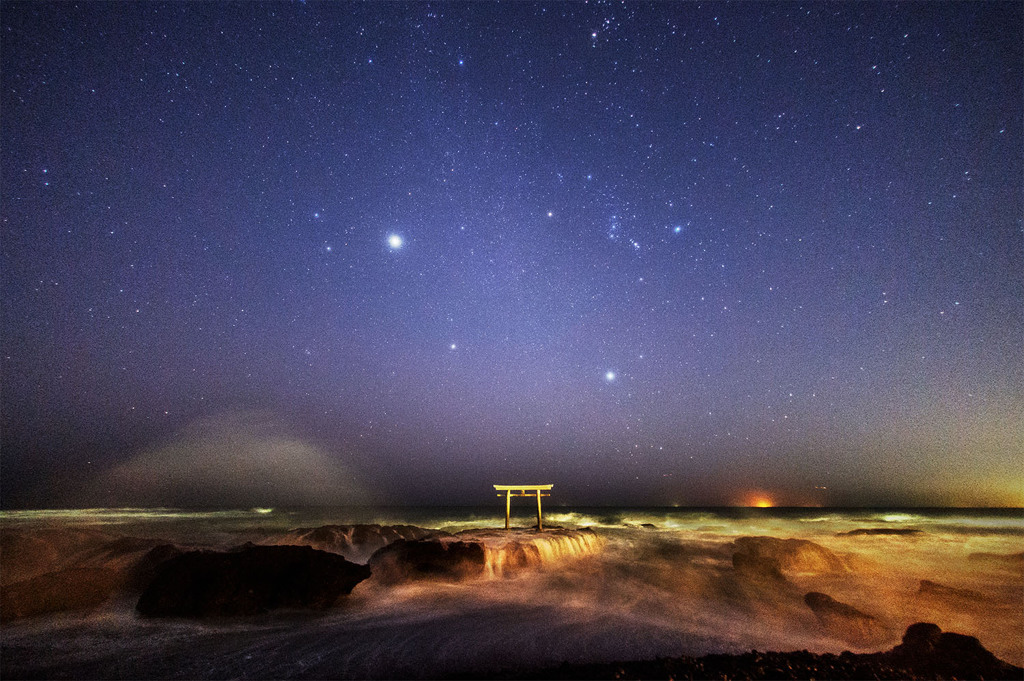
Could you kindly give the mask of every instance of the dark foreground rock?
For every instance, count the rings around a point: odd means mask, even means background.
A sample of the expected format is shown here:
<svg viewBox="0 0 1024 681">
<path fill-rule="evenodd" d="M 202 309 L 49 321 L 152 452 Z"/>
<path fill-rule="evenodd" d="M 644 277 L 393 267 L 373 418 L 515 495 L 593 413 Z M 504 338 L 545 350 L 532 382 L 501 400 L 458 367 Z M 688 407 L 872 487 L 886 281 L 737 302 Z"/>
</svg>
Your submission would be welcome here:
<svg viewBox="0 0 1024 681">
<path fill-rule="evenodd" d="M 368 565 L 375 579 L 383 583 L 390 583 L 418 579 L 433 579 L 447 581 L 456 581 L 482 575 L 486 565 L 486 557 L 484 549 L 480 543 L 459 541 L 447 542 L 424 540 L 409 541 L 400 539 L 377 551 L 370 559 Z"/>
<path fill-rule="evenodd" d="M 999 660 L 981 645 L 976 638 L 954 633 L 943 633 L 935 624 L 919 623 L 909 626 L 900 645 L 887 652 L 859 654 L 849 652 L 817 654 L 806 651 L 784 652 L 751 652 L 737 655 L 717 654 L 697 657 L 660 658 L 651 661 L 621 662 L 602 664 L 564 664 L 558 667 L 525 673 L 521 671 L 487 675 L 488 678 L 559 679 L 717 679 L 725 680 L 780 679 L 1015 679 L 1024 678 L 1024 669 Z"/>
<path fill-rule="evenodd" d="M 200 618 L 256 615 L 278 608 L 313 609 L 320 610 L 332 607 L 341 595 L 350 593 L 354 586 L 371 575 L 368 567 L 350 562 L 340 556 L 303 546 L 248 546 L 238 551 L 226 553 L 194 551 L 172 557 L 157 566 L 153 579 L 140 597 L 136 609 L 144 617 L 177 617 Z"/>
</svg>

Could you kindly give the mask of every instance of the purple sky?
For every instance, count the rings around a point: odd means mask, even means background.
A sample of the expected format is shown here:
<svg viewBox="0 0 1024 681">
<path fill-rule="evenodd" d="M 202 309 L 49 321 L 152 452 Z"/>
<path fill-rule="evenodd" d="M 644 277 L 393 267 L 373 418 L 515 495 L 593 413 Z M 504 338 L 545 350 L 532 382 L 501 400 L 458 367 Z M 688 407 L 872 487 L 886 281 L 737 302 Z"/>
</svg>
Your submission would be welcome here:
<svg viewBox="0 0 1024 681">
<path fill-rule="evenodd" d="M 755 490 L 790 504 L 1024 504 L 1024 247 L 1022 187 L 1022 11 L 1020 3 L 271 3 L 4 3 L 2 15 L 2 217 L 2 433 L 3 507 L 107 503 L 491 503 L 491 482 L 553 482 L 559 503 L 733 505 Z M 336 489 L 318 479 L 311 498 L 297 481 L 320 470 Z"/>
</svg>

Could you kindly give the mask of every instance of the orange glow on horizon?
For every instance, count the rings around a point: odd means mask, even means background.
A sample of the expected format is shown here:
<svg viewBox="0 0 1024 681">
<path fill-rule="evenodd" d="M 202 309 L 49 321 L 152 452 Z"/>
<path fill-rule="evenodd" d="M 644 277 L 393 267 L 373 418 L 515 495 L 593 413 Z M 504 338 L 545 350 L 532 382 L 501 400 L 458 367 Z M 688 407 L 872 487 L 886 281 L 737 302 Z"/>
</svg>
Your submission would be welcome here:
<svg viewBox="0 0 1024 681">
<path fill-rule="evenodd" d="M 761 490 L 755 490 L 744 493 L 742 497 L 742 501 L 737 505 L 742 506 L 760 508 L 770 508 L 776 505 L 773 496 Z"/>
</svg>

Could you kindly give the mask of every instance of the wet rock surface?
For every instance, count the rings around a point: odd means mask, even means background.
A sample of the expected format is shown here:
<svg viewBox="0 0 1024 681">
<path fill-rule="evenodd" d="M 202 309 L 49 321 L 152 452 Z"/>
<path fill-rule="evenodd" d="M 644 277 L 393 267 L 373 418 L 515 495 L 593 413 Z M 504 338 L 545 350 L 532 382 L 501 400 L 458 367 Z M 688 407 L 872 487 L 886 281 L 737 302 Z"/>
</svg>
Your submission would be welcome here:
<svg viewBox="0 0 1024 681">
<path fill-rule="evenodd" d="M 485 675 L 489 678 L 558 679 L 835 679 L 1024 679 L 1024 669 L 999 660 L 974 637 L 953 633 L 943 633 L 936 624 L 918 623 L 908 627 L 901 644 L 886 652 L 859 654 L 849 652 L 817 654 L 806 651 L 782 652 L 750 652 L 736 655 L 718 654 L 696 657 L 659 658 L 651 661 L 617 662 L 602 664 L 564 664 L 558 667 L 524 673 L 520 671 Z"/>
<path fill-rule="evenodd" d="M 199 618 L 244 616 L 260 614 L 279 608 L 323 610 L 334 606 L 340 596 L 347 594 L 360 582 L 371 575 L 368 567 L 350 562 L 343 557 L 304 546 L 247 546 L 233 552 L 192 551 L 166 559 L 155 568 L 155 575 L 135 607 L 141 616 Z"/>
</svg>

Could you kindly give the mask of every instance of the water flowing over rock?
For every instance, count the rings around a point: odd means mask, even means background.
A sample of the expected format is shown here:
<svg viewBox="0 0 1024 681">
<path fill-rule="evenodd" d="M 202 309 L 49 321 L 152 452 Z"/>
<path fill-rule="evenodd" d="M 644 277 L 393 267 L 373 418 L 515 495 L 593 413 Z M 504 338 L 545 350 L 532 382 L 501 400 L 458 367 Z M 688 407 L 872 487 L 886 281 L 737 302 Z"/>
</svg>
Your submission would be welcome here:
<svg viewBox="0 0 1024 681">
<path fill-rule="evenodd" d="M 473 530 L 462 532 L 452 537 L 443 537 L 414 541 L 397 541 L 381 549 L 372 556 L 369 562 L 374 578 L 386 583 L 414 579 L 436 579 L 450 581 L 477 578 L 501 578 L 519 569 L 554 564 L 562 561 L 573 560 L 596 553 L 602 545 L 601 539 L 591 530 L 564 530 L 558 529 L 541 532 L 527 531 Z"/>
<path fill-rule="evenodd" d="M 166 560 L 157 567 L 154 579 L 142 594 L 135 609 L 142 615 L 148 617 L 182 617 L 197 618 L 254 615 L 278 608 L 324 609 L 332 607 L 341 595 L 348 594 L 356 584 L 370 576 L 369 568 L 351 562 L 338 555 L 303 546 L 247 546 L 240 550 L 227 553 L 192 551 Z"/>
<path fill-rule="evenodd" d="M 830 550 L 811 541 L 796 539 L 781 539 L 765 536 L 739 538 L 735 542 L 736 551 L 760 559 L 775 559 L 783 572 L 808 573 L 814 574 L 825 573 L 843 573 L 849 571 L 846 562 Z"/>
</svg>

